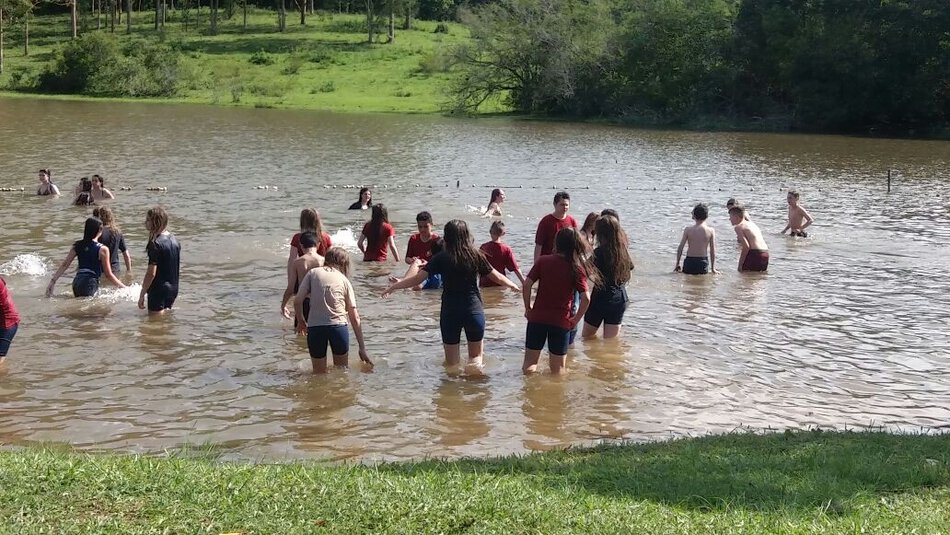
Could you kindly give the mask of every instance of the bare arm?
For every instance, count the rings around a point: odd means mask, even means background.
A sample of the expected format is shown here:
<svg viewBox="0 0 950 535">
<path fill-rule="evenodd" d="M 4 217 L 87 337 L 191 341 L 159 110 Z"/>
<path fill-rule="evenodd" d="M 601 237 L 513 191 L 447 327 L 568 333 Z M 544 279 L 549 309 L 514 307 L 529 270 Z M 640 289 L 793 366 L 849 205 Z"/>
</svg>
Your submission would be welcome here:
<svg viewBox="0 0 950 535">
<path fill-rule="evenodd" d="M 56 185 L 51 183 L 49 188 L 52 195 L 59 195 L 61 194 L 59 189 Z"/>
<path fill-rule="evenodd" d="M 115 195 L 109 190 L 105 188 L 102 188 L 101 190 L 104 198 L 109 199 L 115 199 Z"/>
<path fill-rule="evenodd" d="M 390 236 L 388 240 L 389 247 L 391 251 L 396 262 L 399 263 L 400 259 L 396 245 L 395 236 Z"/>
<path fill-rule="evenodd" d="M 147 293 L 157 274 L 157 265 L 149 264 L 146 271 L 142 284 L 142 288 L 140 292 L 139 302 L 138 305 L 140 309 L 145 309 L 145 300 Z"/>
<path fill-rule="evenodd" d="M 301 283 L 294 299 L 294 303 L 295 315 L 298 319 L 297 328 L 297 332 L 305 333 L 308 327 L 306 318 L 303 312 L 303 302 L 311 294 L 310 276 L 305 276 Z"/>
<path fill-rule="evenodd" d="M 349 320 L 354 332 L 358 345 L 358 354 L 361 361 L 372 367 L 373 363 L 366 352 L 364 338 L 361 323 L 361 319 L 357 309 L 355 306 L 348 306 L 347 311 Z"/>
<path fill-rule="evenodd" d="M 533 256 L 533 261 L 537 263 L 537 261 L 541 255 L 541 246 L 540 244 L 536 244 L 534 249 Z"/>
<path fill-rule="evenodd" d="M 132 270 L 132 261 L 130 253 L 126 250 L 122 252 L 127 273 L 131 274 Z"/>
<path fill-rule="evenodd" d="M 367 241 L 366 235 L 361 233 L 360 237 L 357 244 L 359 250 L 365 254 L 366 250 L 366 239 Z"/>
<path fill-rule="evenodd" d="M 522 287 L 522 292 L 523 302 L 525 310 L 525 316 L 527 317 L 530 313 L 532 309 L 531 302 L 531 291 L 535 281 L 529 277 L 524 280 L 525 281 Z"/>
<path fill-rule="evenodd" d="M 572 327 L 577 325 L 582 320 L 584 315 L 589 307 L 590 303 L 590 297 L 591 295 L 589 290 L 586 291 L 580 294 L 580 302 L 576 314 L 570 318 L 570 322 Z"/>
<path fill-rule="evenodd" d="M 66 271 L 76 256 L 74 248 L 71 248 L 68 253 L 66 258 L 54 274 L 46 290 L 46 297 L 50 297 L 56 282 Z"/>
<path fill-rule="evenodd" d="M 506 286 L 511 289 L 518 290 L 518 286 L 509 279 L 501 274 L 496 270 L 492 268 L 491 272 L 486 275 L 487 278 L 500 285 Z"/>
<path fill-rule="evenodd" d="M 711 229 L 709 245 L 710 261 L 710 269 L 712 273 L 720 273 L 715 269 L 716 257 L 716 241 L 715 230 Z"/>
<path fill-rule="evenodd" d="M 684 229 L 681 240 L 677 250 L 676 264 L 675 265 L 674 271 L 677 272 L 681 271 L 681 261 L 682 253 L 687 242 L 687 231 L 688 230 Z"/>
<path fill-rule="evenodd" d="M 738 264 L 738 271 L 742 272 L 742 267 L 750 249 L 750 245 L 748 240 L 743 232 L 737 227 L 736 232 L 738 237 L 738 241 L 741 248 Z"/>
<path fill-rule="evenodd" d="M 516 269 L 514 270 L 513 270 L 515 274 L 523 286 L 525 282 L 525 277 L 522 273 L 520 269 Z"/>
<path fill-rule="evenodd" d="M 294 272 L 293 266 L 294 262 L 299 256 L 299 252 L 295 246 L 291 245 L 288 259 L 287 264 L 287 271 L 288 277 L 292 276 L 293 270 Z"/>
<path fill-rule="evenodd" d="M 813 223 L 813 219 L 807 211 L 803 208 L 801 208 L 801 214 L 805 221 L 801 228 L 803 230 L 808 227 Z"/>
<path fill-rule="evenodd" d="M 417 274 L 410 277 L 407 277 L 392 284 L 383 291 L 383 297 L 388 297 L 394 291 L 400 289 L 410 288 L 425 281 L 428 278 L 429 274 L 426 270 L 420 270 Z"/>
<path fill-rule="evenodd" d="M 297 282 L 296 270 L 292 264 L 288 272 L 287 281 L 287 285 L 284 292 L 280 306 L 281 314 L 286 318 L 290 319 L 290 311 L 287 306 L 288 302 L 294 294 L 293 288 Z"/>
<path fill-rule="evenodd" d="M 104 246 L 100 248 L 99 256 L 102 267 L 103 273 L 117 288 L 125 288 L 125 284 L 112 272 L 110 254 L 109 248 Z"/>
</svg>

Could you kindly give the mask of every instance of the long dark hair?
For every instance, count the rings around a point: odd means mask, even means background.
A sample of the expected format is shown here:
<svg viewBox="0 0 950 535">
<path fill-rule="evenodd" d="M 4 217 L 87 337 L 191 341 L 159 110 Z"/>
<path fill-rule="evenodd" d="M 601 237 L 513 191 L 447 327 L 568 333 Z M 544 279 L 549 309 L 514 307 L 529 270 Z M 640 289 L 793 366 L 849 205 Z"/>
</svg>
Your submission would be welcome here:
<svg viewBox="0 0 950 535">
<path fill-rule="evenodd" d="M 363 205 L 363 201 L 362 199 L 363 193 L 368 192 L 370 193 L 370 197 L 368 200 L 371 205 L 372 201 L 372 193 L 370 189 L 371 188 L 364 187 L 359 190 L 358 202 L 357 200 L 357 202 L 361 208 Z"/>
<path fill-rule="evenodd" d="M 500 188 L 496 188 L 492 190 L 489 205 L 492 203 L 496 202 L 496 198 L 497 200 L 501 195 L 502 190 Z"/>
<path fill-rule="evenodd" d="M 598 242 L 599 259 L 602 263 L 599 268 L 605 284 L 624 285 L 630 280 L 634 264 L 627 249 L 628 239 L 617 218 L 610 216 L 600 217 L 596 224 L 596 234 Z"/>
<path fill-rule="evenodd" d="M 587 250 L 583 236 L 572 227 L 566 227 L 559 231 L 555 239 L 555 253 L 567 260 L 571 267 L 572 282 L 575 286 L 582 275 L 586 276 L 589 288 L 601 285 L 601 279 L 596 268 L 585 254 Z"/>
<path fill-rule="evenodd" d="M 383 223 L 389 223 L 388 216 L 388 211 L 382 203 L 373 205 L 371 219 L 369 223 L 369 233 L 367 236 L 368 246 L 371 251 L 377 247 L 378 247 L 378 240 L 381 238 Z"/>
<path fill-rule="evenodd" d="M 77 254 L 87 249 L 101 232 L 103 227 L 103 222 L 99 219 L 95 217 L 90 217 L 86 219 L 84 227 L 83 239 L 79 240 L 74 243 L 74 248 Z"/>
<path fill-rule="evenodd" d="M 458 219 L 454 219 L 445 224 L 442 238 L 444 242 L 445 251 L 452 259 L 456 268 L 469 275 L 477 274 L 480 266 L 486 261 L 484 254 L 478 249 L 474 247 L 473 241 L 466 222 Z"/>
<path fill-rule="evenodd" d="M 73 204 L 77 206 L 83 206 L 93 204 L 95 204 L 91 195 L 92 187 L 92 181 L 87 177 L 83 177 L 81 180 L 81 190 Z"/>
</svg>

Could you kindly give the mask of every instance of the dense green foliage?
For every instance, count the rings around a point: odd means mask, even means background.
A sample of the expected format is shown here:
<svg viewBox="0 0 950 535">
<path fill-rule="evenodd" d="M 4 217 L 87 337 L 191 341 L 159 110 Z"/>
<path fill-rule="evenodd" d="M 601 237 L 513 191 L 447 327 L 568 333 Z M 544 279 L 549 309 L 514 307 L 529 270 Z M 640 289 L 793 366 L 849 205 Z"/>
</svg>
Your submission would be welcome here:
<svg viewBox="0 0 950 535">
<path fill-rule="evenodd" d="M 607 446 L 492 459 L 340 466 L 306 463 L 280 465 L 223 463 L 187 453 L 164 458 L 82 454 L 31 448 L 0 453 L 0 533 L 42 533 L 578 533 L 940 533 L 950 524 L 950 435 L 914 436 L 871 433 L 790 432 L 766 435 L 736 434 L 641 445 Z"/>
<path fill-rule="evenodd" d="M 515 110 L 528 113 L 611 118 L 651 124 L 695 124 L 707 119 L 739 122 L 766 121 L 771 128 L 855 132 L 906 132 L 936 130 L 950 126 L 950 2 L 941 0 L 664 0 L 501 0 L 478 9 L 468 19 L 475 42 L 458 51 L 463 73 L 455 92 L 455 108 L 473 111 L 485 100 L 502 94 Z"/>
</svg>

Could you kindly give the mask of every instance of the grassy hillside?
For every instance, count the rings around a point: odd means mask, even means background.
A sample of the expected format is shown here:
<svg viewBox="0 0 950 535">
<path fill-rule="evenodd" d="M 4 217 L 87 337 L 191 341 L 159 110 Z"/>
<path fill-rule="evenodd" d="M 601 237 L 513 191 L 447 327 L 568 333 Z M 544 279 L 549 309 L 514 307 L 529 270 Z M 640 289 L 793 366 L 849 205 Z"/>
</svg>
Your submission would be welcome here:
<svg viewBox="0 0 950 535">
<path fill-rule="evenodd" d="M 170 12 L 164 32 L 154 32 L 152 13 L 134 13 L 132 36 L 126 36 L 124 22 L 116 27 L 115 34 L 122 44 L 141 40 L 161 41 L 180 52 L 182 59 L 177 95 L 162 100 L 228 105 L 358 111 L 428 113 L 439 111 L 446 99 L 445 90 L 451 77 L 447 56 L 450 48 L 468 39 L 466 27 L 457 24 L 447 23 L 448 33 L 435 33 L 436 22 L 414 21 L 412 30 L 398 30 L 394 44 L 367 44 L 364 16 L 326 13 L 308 16 L 306 26 L 299 26 L 299 14 L 289 13 L 287 32 L 277 32 L 275 12 L 259 10 L 250 11 L 247 30 L 243 29 L 240 10 L 229 20 L 221 20 L 218 35 L 208 35 L 208 10 L 204 8 L 196 25 L 194 9 L 188 15 L 190 20 L 186 30 L 182 12 Z M 53 56 L 54 49 L 69 40 L 69 16 L 42 16 L 31 20 L 30 55 L 24 55 L 22 25 L 7 27 L 5 71 L 0 77 L 0 91 L 21 90 L 38 76 Z M 86 20 L 87 32 L 108 32 L 105 22 L 102 30 L 95 30 L 95 20 Z"/>
</svg>

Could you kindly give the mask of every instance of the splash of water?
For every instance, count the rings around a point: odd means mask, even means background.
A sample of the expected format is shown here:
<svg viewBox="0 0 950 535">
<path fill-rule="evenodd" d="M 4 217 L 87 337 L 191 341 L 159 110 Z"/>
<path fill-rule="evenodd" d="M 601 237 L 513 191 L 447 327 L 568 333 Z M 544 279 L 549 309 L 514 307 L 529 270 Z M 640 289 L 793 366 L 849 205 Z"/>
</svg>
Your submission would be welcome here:
<svg viewBox="0 0 950 535">
<path fill-rule="evenodd" d="M 0 274 L 9 275 L 22 274 L 34 277 L 40 277 L 48 275 L 50 270 L 47 260 L 32 253 L 18 255 L 11 260 L 0 265 Z"/>
<path fill-rule="evenodd" d="M 103 287 L 99 291 L 94 298 L 96 300 L 110 303 L 133 302 L 137 302 L 141 291 L 141 284 L 134 283 L 123 288 L 117 288 L 109 286 Z"/>
<path fill-rule="evenodd" d="M 344 227 L 332 234 L 331 239 L 333 245 L 342 247 L 349 250 L 356 249 L 357 247 L 357 240 L 352 229 L 349 227 Z"/>
</svg>

